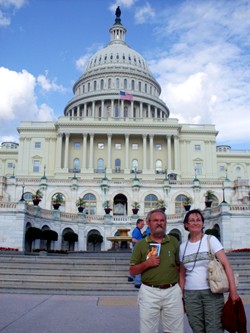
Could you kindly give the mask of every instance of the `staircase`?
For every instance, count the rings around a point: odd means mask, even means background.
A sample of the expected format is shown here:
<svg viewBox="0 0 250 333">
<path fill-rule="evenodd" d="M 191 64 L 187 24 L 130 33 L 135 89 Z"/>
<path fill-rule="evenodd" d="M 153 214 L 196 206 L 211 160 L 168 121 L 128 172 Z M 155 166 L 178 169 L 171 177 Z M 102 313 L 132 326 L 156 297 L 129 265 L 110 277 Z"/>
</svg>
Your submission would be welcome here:
<svg viewBox="0 0 250 333">
<path fill-rule="evenodd" d="M 239 252 L 237 253 L 228 253 L 227 255 L 233 269 L 234 273 L 238 273 L 239 274 L 238 281 L 239 283 L 237 288 L 239 295 L 250 295 L 250 252 Z"/>
<path fill-rule="evenodd" d="M 137 295 L 138 291 L 134 286 L 134 284 L 127 281 L 129 266 L 130 252 L 103 252 L 93 253 L 87 252 L 82 254 L 62 255 L 43 255 L 5 254 L 0 253 L 0 293 L 16 293 L 81 295 L 104 296 L 102 295 L 116 296 L 121 295 L 126 296 L 133 295 Z M 238 290 L 240 295 L 250 295 L 250 253 L 233 253 L 228 256 L 235 273 L 239 273 L 239 285 Z"/>
<path fill-rule="evenodd" d="M 0 293 L 21 293 L 44 294 L 59 294 L 82 295 L 137 295 L 138 290 L 134 288 L 134 284 L 128 282 L 129 263 L 131 252 L 99 252 L 93 253 L 87 252 L 82 254 L 64 255 L 23 255 L 21 254 L 9 255 L 0 254 Z"/>
</svg>

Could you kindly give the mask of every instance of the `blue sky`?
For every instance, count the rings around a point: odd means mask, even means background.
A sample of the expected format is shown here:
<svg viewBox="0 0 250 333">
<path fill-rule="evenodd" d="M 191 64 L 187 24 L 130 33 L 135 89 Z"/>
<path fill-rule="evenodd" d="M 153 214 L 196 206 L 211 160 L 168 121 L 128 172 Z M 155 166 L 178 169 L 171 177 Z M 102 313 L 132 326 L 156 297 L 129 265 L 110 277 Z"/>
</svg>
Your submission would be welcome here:
<svg viewBox="0 0 250 333">
<path fill-rule="evenodd" d="M 87 59 L 109 42 L 109 29 L 115 19 L 115 8 L 120 5 L 122 24 L 127 28 L 126 43 L 138 52 L 146 59 L 152 72 L 162 87 L 161 97 L 170 109 L 170 117 L 179 119 L 179 123 L 188 123 L 215 124 L 218 131 L 217 144 L 228 144 L 234 149 L 250 149 L 250 0 L 192 0 L 186 1 L 174 0 L 27 0 L 0 0 L 0 142 L 18 140 L 17 128 L 21 120 L 55 121 L 57 117 L 63 115 L 64 108 L 73 95 L 72 88 L 74 83 L 83 72 Z"/>
</svg>

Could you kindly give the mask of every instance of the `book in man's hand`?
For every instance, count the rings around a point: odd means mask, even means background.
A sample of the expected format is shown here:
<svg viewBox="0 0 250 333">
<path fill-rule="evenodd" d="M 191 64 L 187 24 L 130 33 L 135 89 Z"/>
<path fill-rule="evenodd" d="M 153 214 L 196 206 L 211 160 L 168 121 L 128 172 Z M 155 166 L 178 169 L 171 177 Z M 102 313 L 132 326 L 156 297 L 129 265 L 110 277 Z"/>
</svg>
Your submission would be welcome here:
<svg viewBox="0 0 250 333">
<path fill-rule="evenodd" d="M 160 254 L 161 244 L 155 243 L 149 243 L 149 245 L 146 259 L 147 259 L 152 256 L 154 255 L 155 256 L 159 256 Z"/>
</svg>

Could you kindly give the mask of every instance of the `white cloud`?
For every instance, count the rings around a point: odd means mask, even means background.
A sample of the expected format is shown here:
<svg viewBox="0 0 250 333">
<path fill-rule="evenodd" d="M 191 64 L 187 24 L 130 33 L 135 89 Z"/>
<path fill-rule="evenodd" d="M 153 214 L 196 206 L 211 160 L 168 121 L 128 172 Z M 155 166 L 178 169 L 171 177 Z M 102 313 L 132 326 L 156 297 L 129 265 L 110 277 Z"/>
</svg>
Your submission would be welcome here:
<svg viewBox="0 0 250 333">
<path fill-rule="evenodd" d="M 154 17 L 155 17 L 155 13 L 153 9 L 150 5 L 151 4 L 147 3 L 142 7 L 138 8 L 135 13 L 135 19 L 136 23 L 140 24 L 144 23 L 148 20 Z"/>
<path fill-rule="evenodd" d="M 11 18 L 13 15 L 13 10 L 11 9 L 18 10 L 22 7 L 27 3 L 27 0 L 0 0 L 0 27 L 2 27 L 9 26 L 11 23 Z"/>
<path fill-rule="evenodd" d="M 239 1 L 236 7 L 234 1 L 206 2 L 200 1 L 195 7 L 191 1 L 186 1 L 180 6 L 172 8 L 168 6 L 166 11 L 161 13 L 159 19 L 160 24 L 155 31 L 161 47 L 157 50 L 152 50 L 149 63 L 151 69 L 162 88 L 162 98 L 169 107 L 171 117 L 179 118 L 180 122 L 193 123 L 213 123 L 219 131 L 218 140 L 221 142 L 225 141 L 229 143 L 250 141 L 247 126 L 250 122 L 250 85 L 249 81 L 250 73 L 249 64 L 250 60 L 249 51 L 249 36 L 250 20 L 245 17 L 250 13 L 250 2 Z"/>
<path fill-rule="evenodd" d="M 129 8 L 133 6 L 138 0 L 119 0 L 115 1 L 112 5 L 111 4 L 109 8 L 112 13 L 114 13 L 117 7 L 120 6 L 121 9 L 125 8 Z"/>
<path fill-rule="evenodd" d="M 47 104 L 38 105 L 35 91 L 36 85 L 36 78 L 31 74 L 25 70 L 19 72 L 12 71 L 4 67 L 0 67 L 0 125 L 1 141 L 6 137 L 16 137 L 16 128 L 21 120 L 34 120 L 49 121 L 55 119 L 54 111 Z"/>
<path fill-rule="evenodd" d="M 46 71 L 45 75 L 40 75 L 37 77 L 37 81 L 38 83 L 44 91 L 49 92 L 49 91 L 60 92 L 66 92 L 66 89 L 61 85 L 56 84 L 56 79 L 55 79 L 52 81 L 48 79 L 47 74 L 48 76 L 48 71 Z"/>
<path fill-rule="evenodd" d="M 76 68 L 80 71 L 83 72 L 91 57 L 99 50 L 103 49 L 103 45 L 101 44 L 95 43 L 88 47 L 86 53 L 84 54 L 79 58 L 75 61 Z"/>
</svg>

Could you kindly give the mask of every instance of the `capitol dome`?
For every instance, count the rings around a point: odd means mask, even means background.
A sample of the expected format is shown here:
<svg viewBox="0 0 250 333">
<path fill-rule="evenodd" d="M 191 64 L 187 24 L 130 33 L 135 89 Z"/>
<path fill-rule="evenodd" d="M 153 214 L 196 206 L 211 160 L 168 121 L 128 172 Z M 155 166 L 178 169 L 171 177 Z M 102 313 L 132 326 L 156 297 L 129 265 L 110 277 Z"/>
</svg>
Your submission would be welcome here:
<svg viewBox="0 0 250 333">
<path fill-rule="evenodd" d="M 110 41 L 107 46 L 95 53 L 90 59 L 82 76 L 76 82 L 73 87 L 74 96 L 65 108 L 64 113 L 65 116 L 97 117 L 113 117 L 117 118 L 118 113 L 124 117 L 124 106 L 132 111 L 125 111 L 126 116 L 134 118 L 169 118 L 169 110 L 163 101 L 159 98 L 161 91 L 161 87 L 155 79 L 149 69 L 146 61 L 140 54 L 128 46 L 125 40 L 126 33 L 126 29 L 121 22 L 120 16 L 117 16 L 114 23 L 109 30 L 110 36 Z M 119 112 L 114 110 L 120 105 L 121 93 L 124 101 L 123 109 L 119 108 Z M 127 103 L 133 101 L 133 105 Z M 93 100 L 95 104 L 93 107 Z"/>
</svg>

